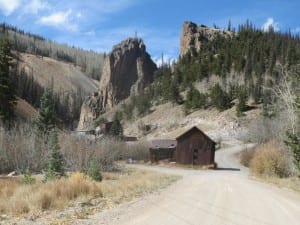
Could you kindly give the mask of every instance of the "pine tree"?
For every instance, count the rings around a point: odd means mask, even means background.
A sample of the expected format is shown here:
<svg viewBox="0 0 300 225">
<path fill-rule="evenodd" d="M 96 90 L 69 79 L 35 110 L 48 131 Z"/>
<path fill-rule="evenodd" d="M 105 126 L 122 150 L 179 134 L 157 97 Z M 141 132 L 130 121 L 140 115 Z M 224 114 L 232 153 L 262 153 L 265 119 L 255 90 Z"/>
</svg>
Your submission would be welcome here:
<svg viewBox="0 0 300 225">
<path fill-rule="evenodd" d="M 39 132 L 46 138 L 45 140 L 47 141 L 50 130 L 54 128 L 55 124 L 55 114 L 54 105 L 52 97 L 53 97 L 52 89 L 48 86 L 44 91 L 44 92 L 41 99 L 40 106 L 38 113 L 38 117 L 36 119 L 35 123 Z"/>
<path fill-rule="evenodd" d="M 53 129 L 50 134 L 50 138 L 49 147 L 50 152 L 49 159 L 47 167 L 45 176 L 45 180 L 51 180 L 59 178 L 63 176 L 65 176 L 65 171 L 64 160 L 63 156 L 60 151 L 60 148 L 58 140 L 58 134 L 56 129 Z"/>
<path fill-rule="evenodd" d="M 236 107 L 236 113 L 238 117 L 242 116 L 244 111 L 248 110 L 247 109 L 246 100 L 247 102 L 247 89 L 246 91 L 245 87 L 240 87 L 238 91 L 238 103 Z"/>
<path fill-rule="evenodd" d="M 122 138 L 123 136 L 123 129 L 122 125 L 119 120 L 114 120 L 112 125 L 109 131 L 109 133 L 111 136 L 118 137 Z"/>
<path fill-rule="evenodd" d="M 11 72 L 10 73 L 10 68 L 12 65 L 11 60 L 12 62 L 11 47 L 10 43 L 8 39 L 5 35 L 1 37 L 0 42 L 0 118 L 4 124 L 8 125 L 9 128 L 14 117 L 14 107 L 16 103 L 16 97 L 14 85 Z"/>
<path fill-rule="evenodd" d="M 219 84 L 217 84 L 211 88 L 210 91 L 211 104 L 217 108 L 217 109 L 221 111 L 226 109 L 230 108 L 231 104 L 231 100 L 228 94 L 223 90 Z"/>
<path fill-rule="evenodd" d="M 182 104 L 183 100 L 181 95 L 180 94 L 179 88 L 177 84 L 173 81 L 172 81 L 169 88 L 169 100 L 173 102 L 173 103 Z"/>
</svg>

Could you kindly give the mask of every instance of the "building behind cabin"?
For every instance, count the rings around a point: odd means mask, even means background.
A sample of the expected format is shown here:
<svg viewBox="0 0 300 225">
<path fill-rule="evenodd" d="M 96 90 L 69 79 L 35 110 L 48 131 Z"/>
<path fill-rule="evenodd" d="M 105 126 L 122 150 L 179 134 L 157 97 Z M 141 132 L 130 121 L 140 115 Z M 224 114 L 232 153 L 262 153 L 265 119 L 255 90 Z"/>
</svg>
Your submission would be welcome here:
<svg viewBox="0 0 300 225">
<path fill-rule="evenodd" d="M 177 144 L 176 140 L 162 139 L 158 140 L 152 140 L 150 148 L 150 159 L 152 163 L 156 163 L 160 160 L 168 159 L 171 161 L 175 159 L 174 156 L 175 156 L 176 144 Z"/>
</svg>

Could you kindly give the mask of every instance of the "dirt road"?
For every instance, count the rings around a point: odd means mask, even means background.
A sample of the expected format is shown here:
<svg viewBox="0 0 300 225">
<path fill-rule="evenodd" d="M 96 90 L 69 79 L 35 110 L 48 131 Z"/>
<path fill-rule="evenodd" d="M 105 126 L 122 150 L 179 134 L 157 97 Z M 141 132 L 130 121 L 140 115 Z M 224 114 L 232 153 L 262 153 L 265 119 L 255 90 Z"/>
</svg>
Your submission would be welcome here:
<svg viewBox="0 0 300 225">
<path fill-rule="evenodd" d="M 265 184 L 249 179 L 247 169 L 241 166 L 234 155 L 244 146 L 237 146 L 220 150 L 216 152 L 216 160 L 220 169 L 212 171 L 206 171 L 165 168 L 153 166 L 135 166 L 135 167 L 167 173 L 181 175 L 182 179 L 159 193 L 149 195 L 143 198 L 130 203 L 126 203 L 112 210 L 108 210 L 92 217 L 87 221 L 81 221 L 80 224 L 98 224 L 121 225 L 300 225 L 300 195 L 291 191 L 285 189 L 281 189 L 269 184 Z"/>
</svg>

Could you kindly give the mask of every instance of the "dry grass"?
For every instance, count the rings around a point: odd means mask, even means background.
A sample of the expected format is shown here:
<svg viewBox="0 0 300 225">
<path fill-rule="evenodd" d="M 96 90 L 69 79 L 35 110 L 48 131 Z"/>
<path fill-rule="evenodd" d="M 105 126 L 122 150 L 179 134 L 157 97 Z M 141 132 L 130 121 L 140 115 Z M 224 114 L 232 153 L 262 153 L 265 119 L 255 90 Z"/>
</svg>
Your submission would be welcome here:
<svg viewBox="0 0 300 225">
<path fill-rule="evenodd" d="M 250 168 L 253 173 L 257 175 L 264 176 L 273 177 L 271 176 L 285 177 L 289 176 L 291 173 L 291 163 L 290 158 L 288 155 L 287 151 L 283 150 L 277 142 L 273 141 L 267 143 L 259 145 L 255 150 L 255 152 L 252 159 L 250 163 Z"/>
<path fill-rule="evenodd" d="M 46 183 L 38 182 L 33 185 L 23 185 L 19 182 L 15 180 L 0 180 L 0 214 L 16 215 L 20 215 L 28 213 L 39 213 L 48 210 L 62 209 L 77 203 L 81 203 L 98 204 L 100 208 L 111 206 L 131 199 L 139 196 L 143 194 L 165 186 L 176 180 L 176 178 L 152 172 L 130 170 L 120 173 L 103 173 L 104 178 L 103 182 L 94 182 L 82 173 L 73 173 L 70 177 Z"/>
<path fill-rule="evenodd" d="M 5 182 L 1 181 L 0 190 L 0 212 L 12 214 L 23 214 L 32 211 L 42 211 L 52 209 L 60 209 L 67 206 L 72 201 L 78 198 L 102 197 L 103 196 L 101 188 L 97 183 L 91 180 L 81 173 L 74 173 L 68 178 L 62 178 L 62 179 L 47 183 L 39 183 L 32 185 L 20 185 L 17 181 Z"/>
<path fill-rule="evenodd" d="M 252 159 L 253 159 L 255 151 L 255 148 L 250 148 L 252 149 L 246 149 L 241 152 L 240 157 L 240 163 L 245 166 L 248 167 L 249 167 Z"/>
<path fill-rule="evenodd" d="M 263 179 L 260 177 L 256 178 L 260 181 L 274 184 L 279 187 L 282 188 L 287 188 L 296 191 L 300 193 L 300 178 L 296 176 L 295 176 L 284 178 L 273 177 L 275 176 L 271 177 L 264 177 Z"/>
</svg>

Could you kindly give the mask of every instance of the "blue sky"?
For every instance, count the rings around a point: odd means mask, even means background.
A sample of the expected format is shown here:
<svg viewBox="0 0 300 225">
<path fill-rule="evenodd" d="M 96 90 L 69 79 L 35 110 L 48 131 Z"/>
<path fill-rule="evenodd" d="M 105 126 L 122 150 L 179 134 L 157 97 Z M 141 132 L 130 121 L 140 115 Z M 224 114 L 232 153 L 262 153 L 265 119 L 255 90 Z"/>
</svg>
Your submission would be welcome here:
<svg viewBox="0 0 300 225">
<path fill-rule="evenodd" d="M 109 52 L 113 45 L 130 36 L 134 36 L 136 31 L 139 37 L 143 38 L 149 52 L 153 58 L 158 58 L 162 53 L 169 58 L 177 58 L 179 51 L 179 41 L 182 24 L 185 20 L 209 26 L 214 24 L 225 29 L 230 19 L 233 26 L 243 23 L 248 19 L 254 23 L 257 28 L 272 24 L 277 30 L 284 31 L 289 29 L 295 33 L 300 33 L 300 0 L 254 0 L 250 1 L 234 0 L 205 1 L 199 0 L 105 0 L 0 0 L 0 22 L 5 22 L 29 32 L 37 34 L 58 42 L 100 52 Z"/>
</svg>

